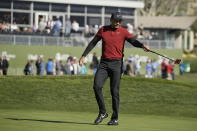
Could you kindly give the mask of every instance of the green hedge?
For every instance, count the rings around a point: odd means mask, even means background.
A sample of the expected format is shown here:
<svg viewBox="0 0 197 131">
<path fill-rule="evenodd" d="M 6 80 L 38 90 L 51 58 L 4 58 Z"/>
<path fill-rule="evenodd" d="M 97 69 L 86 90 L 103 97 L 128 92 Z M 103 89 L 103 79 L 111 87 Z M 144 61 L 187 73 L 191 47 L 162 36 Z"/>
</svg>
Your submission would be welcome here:
<svg viewBox="0 0 197 131">
<path fill-rule="evenodd" d="M 190 65 L 190 70 L 191 68 L 190 72 L 192 73 L 196 73 L 197 71 L 197 58 L 186 58 L 182 61 L 185 63 L 189 63 Z"/>
</svg>

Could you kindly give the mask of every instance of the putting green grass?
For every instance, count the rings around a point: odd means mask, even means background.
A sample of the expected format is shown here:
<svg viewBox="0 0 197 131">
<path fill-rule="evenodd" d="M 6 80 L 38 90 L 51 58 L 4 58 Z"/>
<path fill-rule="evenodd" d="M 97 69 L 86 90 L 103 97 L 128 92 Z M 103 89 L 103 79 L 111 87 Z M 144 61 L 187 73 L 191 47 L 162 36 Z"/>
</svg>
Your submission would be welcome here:
<svg viewBox="0 0 197 131">
<path fill-rule="evenodd" d="M 97 114 L 93 113 L 75 112 L 52 111 L 26 110 L 0 110 L 0 130 L 3 131 L 197 131 L 197 118 L 177 117 L 146 115 L 124 114 L 120 114 L 119 122 L 119 126 L 109 126 L 105 124 L 110 120 L 110 117 L 105 119 L 100 125 L 93 125 L 93 122 Z"/>
</svg>

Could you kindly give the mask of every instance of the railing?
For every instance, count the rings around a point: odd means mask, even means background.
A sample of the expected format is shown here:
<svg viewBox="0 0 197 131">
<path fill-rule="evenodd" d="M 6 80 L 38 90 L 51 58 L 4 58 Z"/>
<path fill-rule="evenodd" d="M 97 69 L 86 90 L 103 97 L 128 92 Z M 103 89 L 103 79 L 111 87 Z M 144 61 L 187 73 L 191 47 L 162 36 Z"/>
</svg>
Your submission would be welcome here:
<svg viewBox="0 0 197 131">
<path fill-rule="evenodd" d="M 29 45 L 29 46 L 33 45 L 37 45 L 46 46 L 44 45 L 51 46 L 66 46 L 70 47 L 77 46 L 86 46 L 87 44 L 92 38 L 86 38 L 80 35 L 72 35 L 69 37 L 62 37 L 44 36 L 26 35 L 2 35 L 1 33 L 0 38 L 0 44 L 4 44 L 21 45 Z M 147 45 L 151 48 L 162 49 L 173 49 L 174 47 L 174 41 L 162 40 L 139 40 L 143 43 Z M 125 47 L 130 48 L 134 47 L 126 41 Z M 97 47 L 101 47 L 101 43 L 100 41 L 98 45 L 97 43 Z"/>
</svg>

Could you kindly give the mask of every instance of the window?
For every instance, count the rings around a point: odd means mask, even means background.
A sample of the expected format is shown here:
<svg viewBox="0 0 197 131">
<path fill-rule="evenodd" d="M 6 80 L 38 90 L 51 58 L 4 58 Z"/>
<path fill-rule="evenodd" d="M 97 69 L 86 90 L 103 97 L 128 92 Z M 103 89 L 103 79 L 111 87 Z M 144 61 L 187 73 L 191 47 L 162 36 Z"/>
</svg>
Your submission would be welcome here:
<svg viewBox="0 0 197 131">
<path fill-rule="evenodd" d="M 122 15 L 127 15 L 134 16 L 134 10 L 135 12 L 134 8 L 121 8 L 120 10 Z"/>
<path fill-rule="evenodd" d="M 11 7 L 11 1 L 7 1 L 3 0 L 4 1 L 0 1 L 0 8 L 6 8 L 10 9 Z"/>
<path fill-rule="evenodd" d="M 67 12 L 67 5 L 63 4 L 52 4 L 52 11 L 63 12 Z"/>
<path fill-rule="evenodd" d="M 90 25 L 101 25 L 101 17 L 87 17 L 87 24 Z"/>
<path fill-rule="evenodd" d="M 17 24 L 30 24 L 30 14 L 28 13 L 15 13 L 17 12 L 13 13 L 13 21 L 16 21 Z"/>
<path fill-rule="evenodd" d="M 110 25 L 110 18 L 109 17 L 105 17 L 105 25 Z"/>
<path fill-rule="evenodd" d="M 107 14 L 111 14 L 115 12 L 120 11 L 119 8 L 115 7 L 105 7 L 105 13 Z"/>
<path fill-rule="evenodd" d="M 9 12 L 4 12 L 0 11 L 0 23 L 3 23 L 4 20 L 6 23 L 11 23 L 11 13 Z"/>
<path fill-rule="evenodd" d="M 97 6 L 87 6 L 87 13 L 94 13 L 101 14 L 101 7 Z"/>
<path fill-rule="evenodd" d="M 13 8 L 15 9 L 19 9 L 30 10 L 30 2 L 20 1 L 14 1 L 13 4 Z"/>
<path fill-rule="evenodd" d="M 47 11 L 49 11 L 49 4 L 47 3 L 35 2 L 34 5 L 34 10 Z"/>
<path fill-rule="evenodd" d="M 85 7 L 81 5 L 71 5 L 71 12 L 74 13 L 84 13 L 85 11 Z"/>
<path fill-rule="evenodd" d="M 71 23 L 74 21 L 72 20 L 76 20 L 79 24 L 79 26 L 83 26 L 84 27 L 85 26 L 84 17 L 85 16 L 71 16 L 70 19 L 71 19 Z"/>
</svg>

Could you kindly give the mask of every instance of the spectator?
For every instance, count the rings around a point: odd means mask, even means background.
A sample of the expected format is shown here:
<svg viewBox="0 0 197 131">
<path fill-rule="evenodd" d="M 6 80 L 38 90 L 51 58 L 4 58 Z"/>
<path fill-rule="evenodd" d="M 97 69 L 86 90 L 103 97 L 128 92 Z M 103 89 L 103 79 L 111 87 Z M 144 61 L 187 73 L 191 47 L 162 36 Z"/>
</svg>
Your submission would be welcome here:
<svg viewBox="0 0 197 131">
<path fill-rule="evenodd" d="M 185 63 L 183 63 L 183 62 L 179 64 L 179 69 L 180 73 L 179 71 L 180 74 L 180 76 L 181 74 L 182 76 L 185 71 L 186 66 Z"/>
<path fill-rule="evenodd" d="M 57 60 L 53 59 L 53 75 L 56 75 L 56 61 Z"/>
<path fill-rule="evenodd" d="M 146 65 L 146 73 L 145 77 L 148 78 L 152 78 L 152 70 L 151 59 L 148 59 Z"/>
<path fill-rule="evenodd" d="M 140 39 L 144 39 L 144 35 L 142 31 L 142 29 L 141 31 L 138 27 L 137 34 L 137 38 Z"/>
<path fill-rule="evenodd" d="M 99 28 L 98 25 L 95 25 L 93 29 L 93 33 L 94 35 L 98 32 Z"/>
<path fill-rule="evenodd" d="M 86 64 L 83 64 L 80 69 L 80 74 L 83 75 L 87 74 L 87 71 Z"/>
<path fill-rule="evenodd" d="M 9 63 L 6 56 L 3 57 L 2 65 L 3 75 L 7 75 L 8 67 L 9 67 Z"/>
<path fill-rule="evenodd" d="M 64 73 L 64 64 L 62 63 L 62 59 L 60 62 L 61 68 L 60 75 L 63 75 Z"/>
<path fill-rule="evenodd" d="M 172 61 L 170 60 L 168 65 L 167 66 L 167 74 L 168 72 L 167 76 L 168 75 L 167 79 L 170 80 L 174 80 L 174 66 Z"/>
<path fill-rule="evenodd" d="M 128 61 L 126 58 L 123 63 L 123 67 L 122 71 L 123 69 L 123 74 L 126 75 L 128 75 L 127 69 Z"/>
<path fill-rule="evenodd" d="M 94 29 L 92 25 L 90 25 L 89 28 L 89 34 L 90 36 L 94 36 L 95 34 L 94 33 Z"/>
<path fill-rule="evenodd" d="M 37 72 L 36 70 L 36 73 L 38 75 L 40 75 L 41 67 L 41 58 L 39 56 L 35 64 Z"/>
<path fill-rule="evenodd" d="M 78 64 L 77 66 L 78 62 L 77 64 L 77 59 L 78 58 L 74 57 L 72 62 L 73 70 L 73 75 L 77 75 L 78 71 Z"/>
<path fill-rule="evenodd" d="M 71 59 L 68 58 L 64 68 L 65 72 L 65 74 L 70 75 L 71 75 Z"/>
<path fill-rule="evenodd" d="M 45 70 L 45 66 L 44 59 L 42 58 L 40 58 L 40 62 L 41 60 L 40 65 L 40 74 L 41 76 L 44 75 Z"/>
<path fill-rule="evenodd" d="M 28 61 L 26 65 L 25 64 L 24 73 L 26 75 L 33 75 L 33 70 L 34 68 L 33 64 L 33 60 L 29 60 L 31 61 Z"/>
<path fill-rule="evenodd" d="M 31 32 L 37 32 L 37 29 L 36 24 L 33 24 L 33 26 L 31 30 L 33 31 Z"/>
<path fill-rule="evenodd" d="M 51 58 L 49 58 L 46 66 L 47 75 L 53 75 L 53 59 Z"/>
<path fill-rule="evenodd" d="M 54 23 L 52 19 L 50 17 L 49 20 L 48 19 L 46 29 L 48 34 L 50 34 L 53 29 L 54 25 Z"/>
<path fill-rule="evenodd" d="M 166 79 L 167 77 L 167 66 L 166 59 L 164 58 L 161 64 L 161 73 L 162 79 Z"/>
<path fill-rule="evenodd" d="M 139 30 L 143 33 L 144 28 L 142 23 L 141 25 L 140 23 Z"/>
<path fill-rule="evenodd" d="M 0 77 L 2 74 L 2 57 L 0 55 Z"/>
<path fill-rule="evenodd" d="M 3 22 L 0 27 L 0 31 L 1 30 L 4 32 L 8 32 L 9 30 L 9 24 L 4 21 Z"/>
<path fill-rule="evenodd" d="M 84 34 L 85 37 L 90 37 L 90 29 L 88 25 L 85 25 Z"/>
<path fill-rule="evenodd" d="M 54 23 L 53 32 L 54 30 L 54 35 L 56 36 L 60 36 L 60 31 L 62 24 L 60 20 L 59 19 L 58 17 L 57 19 Z"/>
<path fill-rule="evenodd" d="M 133 34 L 134 32 L 134 25 L 129 23 L 127 23 L 127 29 L 130 34 Z"/>
<path fill-rule="evenodd" d="M 71 63 L 73 60 L 72 54 L 69 54 L 68 60 L 69 58 Z"/>
<path fill-rule="evenodd" d="M 30 62 L 29 72 L 30 70 L 30 75 L 33 75 L 34 67 L 34 63 L 33 65 L 34 61 L 32 59 Z"/>
<path fill-rule="evenodd" d="M 72 31 L 73 33 L 77 33 L 79 30 L 79 23 L 75 20 L 73 20 L 72 27 Z"/>
<path fill-rule="evenodd" d="M 128 58 L 128 61 L 131 61 L 132 63 L 135 62 L 135 57 L 134 59 L 133 55 L 129 55 L 131 56 Z"/>
<path fill-rule="evenodd" d="M 17 25 L 16 24 L 15 20 L 14 22 L 11 26 L 11 32 L 19 32 L 20 31 Z"/>
<path fill-rule="evenodd" d="M 133 55 L 130 55 L 129 59 L 128 57 L 130 71 L 128 72 L 130 72 L 129 75 L 134 76 L 135 74 L 136 68 L 135 61 L 135 57 L 134 59 Z"/>
<path fill-rule="evenodd" d="M 141 61 L 139 55 L 134 56 L 136 57 L 135 64 L 136 68 L 135 73 L 135 75 L 139 76 L 140 75 L 141 65 Z"/>
<path fill-rule="evenodd" d="M 40 18 L 40 20 L 38 28 L 39 32 L 43 32 L 44 31 L 46 27 L 46 23 L 43 18 Z"/>
<path fill-rule="evenodd" d="M 61 60 L 57 60 L 56 63 L 56 75 L 61 75 L 62 73 L 61 74 L 62 68 L 62 61 Z"/>
<path fill-rule="evenodd" d="M 126 67 L 127 75 L 132 76 L 134 76 L 133 68 L 133 64 L 131 60 L 128 60 L 127 69 Z"/>
<path fill-rule="evenodd" d="M 157 60 L 153 60 L 152 65 L 152 74 L 153 78 L 156 78 L 157 76 L 157 69 L 159 64 L 155 61 Z"/>
<path fill-rule="evenodd" d="M 65 35 L 68 36 L 69 36 L 71 32 L 72 26 L 71 22 L 69 18 L 67 18 L 65 24 Z"/>
<path fill-rule="evenodd" d="M 30 65 L 31 67 L 30 63 L 31 64 L 29 60 L 25 66 L 24 71 L 25 76 L 26 75 L 30 75 Z"/>
</svg>

